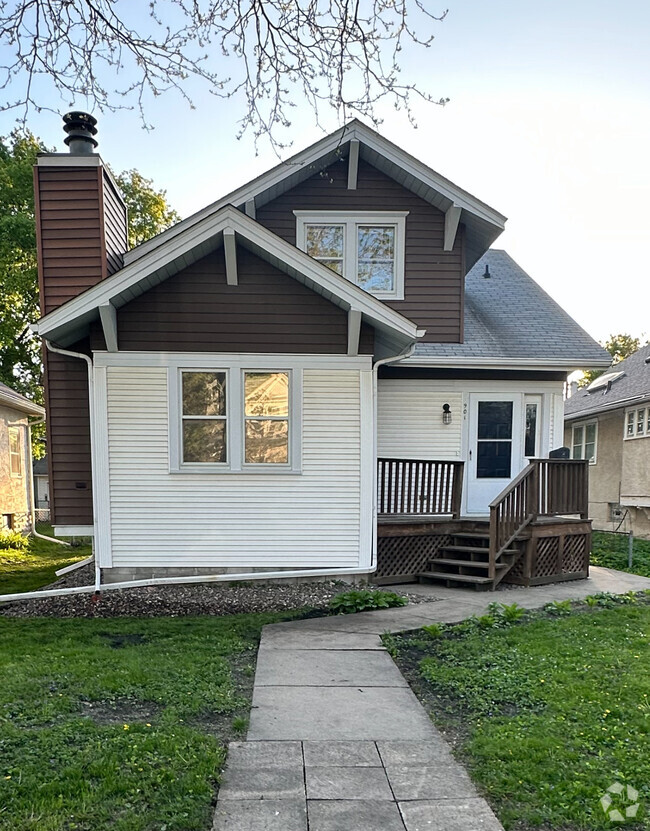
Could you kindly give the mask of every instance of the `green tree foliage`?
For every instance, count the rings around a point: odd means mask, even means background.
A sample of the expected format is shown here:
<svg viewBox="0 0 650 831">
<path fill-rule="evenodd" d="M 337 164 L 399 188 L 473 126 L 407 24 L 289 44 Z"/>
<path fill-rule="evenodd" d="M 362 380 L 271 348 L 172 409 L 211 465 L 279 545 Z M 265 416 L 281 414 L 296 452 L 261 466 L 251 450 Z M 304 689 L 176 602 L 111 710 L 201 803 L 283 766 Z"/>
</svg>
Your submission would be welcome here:
<svg viewBox="0 0 650 831">
<path fill-rule="evenodd" d="M 640 338 L 637 338 L 625 333 L 613 334 L 602 344 L 607 351 L 612 355 L 612 364 L 616 364 L 633 354 L 643 345 Z M 598 377 L 603 374 L 604 370 L 588 370 L 583 373 L 583 377 L 579 383 L 581 387 L 587 386 Z"/>
<path fill-rule="evenodd" d="M 116 180 L 121 190 L 126 202 L 128 210 L 128 226 L 129 247 L 132 248 L 147 240 L 179 221 L 180 217 L 178 213 L 168 205 L 165 190 L 156 190 L 152 180 L 144 177 L 136 170 L 132 169 L 116 176 Z"/>
<path fill-rule="evenodd" d="M 49 150 L 30 131 L 15 131 L 0 140 L 0 381 L 39 403 L 43 403 L 41 345 L 28 326 L 39 318 L 39 301 L 33 183 L 33 169 L 38 153 Z M 127 201 L 129 225 L 129 243 L 131 247 L 148 239 L 180 219 L 177 213 L 167 204 L 165 191 L 155 189 L 152 181 L 143 177 L 135 170 L 129 170 L 116 177 Z M 41 444 L 36 440 L 34 447 L 37 458 L 42 454 Z"/>
</svg>

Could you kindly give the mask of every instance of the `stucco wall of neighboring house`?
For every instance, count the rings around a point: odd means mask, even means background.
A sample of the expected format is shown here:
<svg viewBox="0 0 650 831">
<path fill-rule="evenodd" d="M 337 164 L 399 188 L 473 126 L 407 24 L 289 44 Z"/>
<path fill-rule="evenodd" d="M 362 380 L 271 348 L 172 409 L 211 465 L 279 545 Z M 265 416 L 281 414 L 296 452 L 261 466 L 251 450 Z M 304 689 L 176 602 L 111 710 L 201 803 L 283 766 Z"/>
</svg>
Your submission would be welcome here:
<svg viewBox="0 0 650 831">
<path fill-rule="evenodd" d="M 623 459 L 621 489 L 621 500 L 623 504 L 640 504 L 650 509 L 650 436 L 645 436 L 622 441 L 622 455 Z"/>
<path fill-rule="evenodd" d="M 23 414 L 11 408 L 0 405 L 0 514 L 15 514 L 17 527 L 22 527 L 25 523 L 27 511 L 27 501 L 25 473 L 29 466 L 25 459 L 24 436 L 24 427 L 20 429 L 21 475 L 11 474 L 9 442 L 9 423 L 18 421 L 24 424 L 27 421 Z"/>
<path fill-rule="evenodd" d="M 610 504 L 618 505 L 620 501 L 623 453 L 623 425 L 624 417 L 623 410 L 617 410 L 592 417 L 578 419 L 566 425 L 565 442 L 568 447 L 572 447 L 572 426 L 597 421 L 596 463 L 589 466 L 589 515 L 593 522 L 593 527 L 598 530 L 614 530 L 619 523 L 611 521 Z"/>
</svg>

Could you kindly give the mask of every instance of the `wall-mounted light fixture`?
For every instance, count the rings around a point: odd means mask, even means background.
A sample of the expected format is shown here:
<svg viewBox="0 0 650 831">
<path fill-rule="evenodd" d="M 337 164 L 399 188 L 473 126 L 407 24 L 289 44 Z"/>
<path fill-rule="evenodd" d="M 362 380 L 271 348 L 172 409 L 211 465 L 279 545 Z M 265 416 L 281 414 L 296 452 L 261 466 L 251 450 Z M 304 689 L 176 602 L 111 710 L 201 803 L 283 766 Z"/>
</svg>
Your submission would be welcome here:
<svg viewBox="0 0 650 831">
<path fill-rule="evenodd" d="M 449 403 L 445 403 L 443 406 L 442 422 L 446 425 L 452 423 L 452 416 Z"/>
</svg>

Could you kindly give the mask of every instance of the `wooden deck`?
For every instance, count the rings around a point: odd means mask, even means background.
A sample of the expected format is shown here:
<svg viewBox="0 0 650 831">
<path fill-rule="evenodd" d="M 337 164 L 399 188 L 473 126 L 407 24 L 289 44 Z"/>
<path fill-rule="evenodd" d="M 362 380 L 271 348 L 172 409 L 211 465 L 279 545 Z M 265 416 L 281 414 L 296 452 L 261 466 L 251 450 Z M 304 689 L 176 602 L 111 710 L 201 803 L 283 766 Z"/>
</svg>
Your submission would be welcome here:
<svg viewBox="0 0 650 831">
<path fill-rule="evenodd" d="M 489 517 L 460 517 L 460 496 L 462 488 L 462 463 L 389 459 L 379 461 L 379 504 L 381 511 L 378 518 L 378 564 L 376 579 L 378 583 L 436 580 L 451 585 L 472 585 L 477 588 L 494 589 L 501 581 L 527 586 L 588 577 L 591 543 L 591 521 L 587 519 L 587 464 L 581 461 L 557 460 L 533 460 L 491 504 Z M 430 494 L 434 487 L 442 488 L 443 494 Z M 431 509 L 432 505 L 442 509 L 437 513 Z"/>
</svg>

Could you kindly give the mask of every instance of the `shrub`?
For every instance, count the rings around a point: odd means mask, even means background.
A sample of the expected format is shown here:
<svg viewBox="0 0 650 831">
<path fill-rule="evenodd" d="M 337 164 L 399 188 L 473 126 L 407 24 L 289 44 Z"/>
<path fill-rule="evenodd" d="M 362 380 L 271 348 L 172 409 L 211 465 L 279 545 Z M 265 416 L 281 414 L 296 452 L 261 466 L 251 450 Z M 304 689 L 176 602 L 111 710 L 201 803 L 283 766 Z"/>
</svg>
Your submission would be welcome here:
<svg viewBox="0 0 650 831">
<path fill-rule="evenodd" d="M 29 538 L 16 531 L 9 529 L 0 530 L 0 550 L 5 549 L 10 549 L 24 552 L 27 551 L 29 544 Z"/>
<path fill-rule="evenodd" d="M 502 615 L 504 620 L 508 623 L 513 623 L 521 619 L 526 614 L 526 610 L 519 606 L 516 602 L 509 605 L 503 603 L 502 610 Z"/>
<path fill-rule="evenodd" d="M 366 590 L 353 590 L 340 594 L 331 599 L 329 605 L 331 610 L 338 614 L 346 614 L 364 611 L 402 606 L 407 604 L 407 599 L 393 592 Z"/>
<path fill-rule="evenodd" d="M 568 600 L 556 601 L 548 603 L 544 606 L 544 610 L 550 614 L 557 616 L 567 616 L 572 612 L 571 601 L 567 599 Z"/>
</svg>

